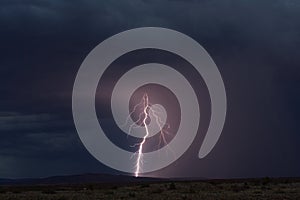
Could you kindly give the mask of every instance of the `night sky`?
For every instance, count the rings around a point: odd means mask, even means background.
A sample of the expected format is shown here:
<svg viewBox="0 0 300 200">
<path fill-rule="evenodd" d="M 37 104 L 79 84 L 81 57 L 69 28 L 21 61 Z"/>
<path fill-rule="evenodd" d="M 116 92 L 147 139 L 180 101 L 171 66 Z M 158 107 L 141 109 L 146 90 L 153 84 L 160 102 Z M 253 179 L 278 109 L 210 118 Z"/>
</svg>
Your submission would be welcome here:
<svg viewBox="0 0 300 200">
<path fill-rule="evenodd" d="M 223 78 L 227 94 L 228 107 L 227 116 L 223 132 L 216 146 L 208 156 L 200 160 L 197 156 L 201 141 L 196 140 L 188 151 L 172 165 L 147 175 L 165 177 L 175 176 L 216 178 L 300 176 L 300 130 L 299 126 L 300 102 L 300 1 L 296 0 L 238 0 L 123 0 L 88 1 L 30 0 L 1 0 L 0 5 L 0 136 L 0 178 L 40 177 L 87 173 L 121 173 L 105 166 L 90 155 L 81 142 L 75 128 L 72 115 L 72 90 L 76 74 L 83 60 L 94 47 L 107 38 L 122 31 L 134 28 L 151 26 L 170 28 L 181 32 L 193 38 L 204 47 L 216 63 Z"/>
</svg>

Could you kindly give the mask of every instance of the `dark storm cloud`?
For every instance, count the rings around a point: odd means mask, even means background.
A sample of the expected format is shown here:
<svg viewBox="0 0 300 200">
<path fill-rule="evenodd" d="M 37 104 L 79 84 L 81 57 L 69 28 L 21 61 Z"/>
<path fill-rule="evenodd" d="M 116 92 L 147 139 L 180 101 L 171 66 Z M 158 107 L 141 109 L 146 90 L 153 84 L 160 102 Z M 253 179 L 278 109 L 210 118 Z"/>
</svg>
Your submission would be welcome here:
<svg viewBox="0 0 300 200">
<path fill-rule="evenodd" d="M 33 176 L 37 177 L 42 176 L 46 176 L 50 174 L 63 174 L 67 173 L 72 174 L 77 173 L 81 173 L 87 166 L 81 166 L 80 162 L 91 163 L 90 166 L 94 165 L 93 164 L 83 147 L 72 126 L 72 122 L 50 114 L 31 114 L 29 115 L 17 113 L 6 112 L 4 113 L 0 113 L 0 131 L 1 135 L 0 146 L 0 177 L 24 177 Z"/>
<path fill-rule="evenodd" d="M 78 137 L 73 132 L 73 125 L 72 121 L 68 121 L 60 117 L 44 113 L 40 114 L 27 114 L 3 112 L 0 115 L 0 128 L 1 136 L 0 147 L 1 145 L 0 154 L 4 155 L 20 157 L 34 157 L 32 156 L 47 157 L 57 155 L 63 152 L 70 152 L 76 150 Z"/>
<path fill-rule="evenodd" d="M 300 2 L 296 0 L 237 1 L 231 0 L 156 0 L 106 1 L 12 0 L 0 2 L 0 93 L 0 136 L 0 176 L 42 176 L 50 174 L 89 171 L 97 169 L 108 170 L 91 158 L 80 143 L 72 122 L 71 107 L 72 86 L 78 68 L 89 51 L 106 38 L 123 30 L 144 26 L 159 26 L 178 30 L 192 37 L 205 47 L 218 66 L 224 79 L 228 97 L 228 116 L 223 135 L 211 155 L 202 161 L 188 155 L 179 160 L 177 174 L 215 177 L 283 175 L 294 176 L 299 174 L 300 163 L 298 157 L 300 139 L 298 126 L 300 107 L 298 103 L 300 96 L 300 58 L 298 49 L 300 45 Z M 74 162 L 76 155 L 81 155 L 78 162 L 90 163 L 82 168 Z M 45 173 L 31 166 L 43 161 Z M 195 159 L 195 165 L 189 166 L 183 165 L 191 159 Z M 168 169 L 161 171 L 162 175 L 171 175 L 172 170 Z M 191 150 L 196 155 L 197 147 Z M 250 170 L 248 165 L 254 165 Z"/>
<path fill-rule="evenodd" d="M 72 40 L 77 39 L 86 41 L 92 39 L 101 40 L 116 32 L 130 27 L 151 26 L 163 26 L 186 32 L 201 42 L 210 43 L 222 50 L 226 49 L 230 52 L 234 50 L 252 51 L 256 49 L 260 51 L 264 50 L 268 54 L 273 53 L 266 56 L 278 56 L 282 59 L 290 58 L 295 59 L 295 52 L 291 51 L 290 48 L 295 48 L 299 41 L 299 15 L 300 3 L 297 1 L 282 1 L 284 0 L 256 2 L 258 1 L 235 1 L 231 0 L 219 1 L 215 0 L 211 1 L 143 1 L 135 0 L 131 1 L 21 1 L 6 1 L 2 2 L 0 13 L 4 32 L 14 33 L 21 37 L 31 37 L 31 42 L 36 43 L 35 39 L 42 36 L 48 36 L 46 40 L 40 43 L 40 45 L 59 39 L 59 43 L 66 43 L 62 40 Z M 55 39 L 50 37 L 55 35 Z"/>
<path fill-rule="evenodd" d="M 16 113 L 0 113 L 0 130 L 1 134 L 0 147 L 1 145 L 0 153 L 2 156 L 29 157 L 43 157 L 56 156 L 63 152 L 65 153 L 75 151 L 78 146 L 78 138 L 71 132 L 72 128 L 71 123 L 65 120 L 62 120 L 52 115 L 44 114 L 27 115 Z"/>
<path fill-rule="evenodd" d="M 14 113 L 4 112 L 5 113 L 0 113 L 0 131 L 15 131 L 34 130 L 38 128 L 42 128 L 46 126 L 48 126 L 48 124 L 53 118 L 55 118 L 50 115 L 46 114 L 27 115 L 23 115 L 18 113 Z"/>
</svg>

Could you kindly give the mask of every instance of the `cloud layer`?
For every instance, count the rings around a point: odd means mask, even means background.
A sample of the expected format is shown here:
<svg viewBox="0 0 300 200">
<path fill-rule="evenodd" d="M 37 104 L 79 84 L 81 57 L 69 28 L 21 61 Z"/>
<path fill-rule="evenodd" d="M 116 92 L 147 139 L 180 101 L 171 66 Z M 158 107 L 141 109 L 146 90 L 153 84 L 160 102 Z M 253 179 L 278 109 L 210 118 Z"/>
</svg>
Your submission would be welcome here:
<svg viewBox="0 0 300 200">
<path fill-rule="evenodd" d="M 300 26 L 300 2 L 296 0 L 237 1 L 231 0 L 218 1 L 214 0 L 171 0 L 91 1 L 25 0 L 0 1 L 0 93 L 0 176 L 7 177 L 42 176 L 61 174 L 88 172 L 112 172 L 89 155 L 80 142 L 72 122 L 71 103 L 72 86 L 78 69 L 85 56 L 99 43 L 113 34 L 132 28 L 147 26 L 158 26 L 178 30 L 192 37 L 206 48 L 218 66 L 225 82 L 228 98 L 228 115 L 223 135 L 212 154 L 204 160 L 199 160 L 192 156 L 200 144 L 195 144 L 188 154 L 179 160 L 176 165 L 152 175 L 169 175 L 222 177 L 273 176 L 300 176 L 300 163 L 298 157 L 300 139 L 298 126 L 300 109 L 300 70 L 299 66 Z M 194 163 L 192 167 L 184 163 Z"/>
</svg>

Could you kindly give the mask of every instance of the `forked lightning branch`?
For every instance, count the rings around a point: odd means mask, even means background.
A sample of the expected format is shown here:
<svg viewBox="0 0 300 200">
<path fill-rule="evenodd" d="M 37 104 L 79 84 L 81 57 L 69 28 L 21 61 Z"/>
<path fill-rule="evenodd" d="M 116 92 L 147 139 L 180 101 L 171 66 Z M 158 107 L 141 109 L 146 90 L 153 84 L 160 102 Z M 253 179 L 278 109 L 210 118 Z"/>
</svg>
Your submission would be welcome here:
<svg viewBox="0 0 300 200">
<path fill-rule="evenodd" d="M 151 119 L 150 115 L 154 116 L 155 120 L 156 123 L 159 128 L 159 139 L 158 148 L 163 142 L 163 145 L 167 145 L 166 136 L 165 134 L 170 134 L 167 129 L 170 128 L 170 124 L 164 125 L 163 121 L 159 115 L 160 115 L 161 111 L 156 107 L 156 109 L 151 106 L 153 105 L 149 102 L 149 98 L 147 93 L 145 93 L 142 98 L 142 100 L 138 104 L 134 106 L 133 110 L 127 118 L 126 123 L 128 122 L 128 119 L 133 113 L 138 112 L 138 119 L 134 121 L 134 123 L 130 125 L 129 132 L 130 133 L 132 129 L 137 128 L 135 127 L 143 126 L 145 130 L 145 133 L 143 137 L 141 142 L 134 145 L 134 146 L 138 146 L 138 151 L 133 155 L 137 155 L 136 163 L 135 168 L 135 176 L 138 177 L 140 172 L 142 171 L 142 168 L 145 163 L 143 161 L 143 148 L 146 143 L 147 138 L 150 134 L 150 131 L 148 127 L 147 121 Z M 139 125 L 139 122 L 143 122 L 141 123 Z M 138 108 L 142 107 L 142 109 Z"/>
</svg>

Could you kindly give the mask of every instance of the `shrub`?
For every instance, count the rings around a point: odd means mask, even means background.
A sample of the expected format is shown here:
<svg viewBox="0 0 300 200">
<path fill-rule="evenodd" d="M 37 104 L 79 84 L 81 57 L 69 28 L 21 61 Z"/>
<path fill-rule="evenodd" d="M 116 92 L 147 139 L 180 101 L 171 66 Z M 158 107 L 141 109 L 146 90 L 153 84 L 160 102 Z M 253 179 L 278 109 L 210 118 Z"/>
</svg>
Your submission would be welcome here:
<svg viewBox="0 0 300 200">
<path fill-rule="evenodd" d="M 158 188 L 151 191 L 153 193 L 159 194 L 163 192 L 164 190 L 162 188 Z"/>
<path fill-rule="evenodd" d="M 147 188 L 151 186 L 148 184 L 143 184 L 139 187 L 142 188 Z"/>
<path fill-rule="evenodd" d="M 171 190 L 175 190 L 176 188 L 176 187 L 175 183 L 171 182 L 173 183 L 170 183 L 168 189 Z"/>
<path fill-rule="evenodd" d="M 128 196 L 131 197 L 136 197 L 136 194 L 133 192 L 129 192 Z"/>
<path fill-rule="evenodd" d="M 43 190 L 42 193 L 45 194 L 56 194 L 56 192 L 57 191 L 53 190 L 47 189 L 49 190 Z"/>
</svg>

